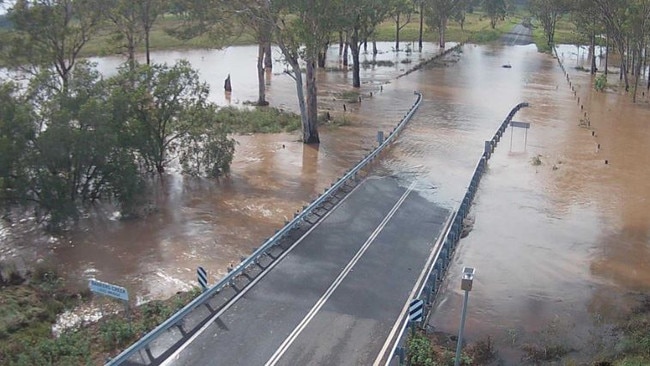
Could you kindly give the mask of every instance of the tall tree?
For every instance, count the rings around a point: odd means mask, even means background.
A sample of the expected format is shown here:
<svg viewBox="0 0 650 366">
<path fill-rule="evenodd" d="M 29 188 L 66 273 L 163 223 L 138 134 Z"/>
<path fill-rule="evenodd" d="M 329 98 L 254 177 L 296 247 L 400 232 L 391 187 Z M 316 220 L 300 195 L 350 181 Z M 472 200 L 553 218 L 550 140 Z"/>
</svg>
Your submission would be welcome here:
<svg viewBox="0 0 650 366">
<path fill-rule="evenodd" d="M 426 2 L 425 10 L 427 15 L 427 24 L 430 28 L 438 31 L 439 35 L 439 47 L 444 48 L 446 43 L 445 34 L 448 20 L 458 9 L 458 8 L 464 4 L 464 0 L 425 0 Z"/>
<path fill-rule="evenodd" d="M 135 53 L 138 46 L 142 41 L 144 37 L 144 26 L 142 23 L 143 18 L 140 12 L 142 9 L 137 1 L 127 0 L 104 0 L 102 4 L 104 7 L 103 14 L 109 21 L 113 25 L 116 33 L 112 40 L 124 48 L 127 56 L 127 63 L 131 69 L 135 69 L 136 64 Z"/>
<path fill-rule="evenodd" d="M 600 19 L 601 16 L 597 8 L 593 7 L 593 4 L 591 0 L 578 0 L 571 12 L 571 20 L 576 26 L 578 33 L 584 37 L 589 44 L 590 70 L 590 74 L 595 74 L 597 69 L 596 64 L 596 56 L 595 52 L 596 44 L 596 36 L 604 32 L 604 28 Z"/>
<path fill-rule="evenodd" d="M 258 88 L 258 97 L 257 106 L 265 106 L 269 104 L 266 99 L 265 70 L 272 68 L 272 60 L 270 59 L 272 34 L 272 22 L 266 21 L 265 16 L 274 17 L 271 11 L 271 4 L 270 0 L 247 0 L 235 5 L 235 13 L 239 15 L 242 23 L 252 30 L 256 38 L 258 46 L 257 66 Z"/>
<path fill-rule="evenodd" d="M 400 32 L 404 27 L 410 23 L 411 19 L 414 9 L 412 0 L 393 0 L 392 3 L 391 15 L 395 23 L 395 50 L 399 51 L 400 36 Z"/>
<path fill-rule="evenodd" d="M 95 33 L 100 19 L 100 11 L 99 0 L 17 0 L 9 12 L 9 16 L 17 32 L 11 45 L 9 61 L 15 66 L 24 66 L 26 62 L 35 68 L 31 70 L 34 74 L 42 67 L 53 68 L 60 78 L 62 89 L 67 87 L 69 76 L 76 62 L 83 47 Z"/>
<path fill-rule="evenodd" d="M 303 143 L 320 143 L 317 127 L 318 119 L 317 87 L 316 82 L 316 66 L 319 51 L 337 24 L 338 10 L 341 4 L 337 1 L 317 0 L 279 0 L 272 1 L 269 11 L 265 13 L 264 18 L 272 26 L 274 38 L 283 55 L 284 59 L 291 68 L 296 85 L 296 89 L 302 124 Z M 300 61 L 303 61 L 306 69 L 304 83 Z"/>
<path fill-rule="evenodd" d="M 631 0 L 594 0 L 593 4 L 599 11 L 607 30 L 608 35 L 613 39 L 613 42 L 622 58 L 621 63 L 621 75 L 624 80 L 625 86 L 625 90 L 629 91 L 629 84 L 627 62 L 626 58 L 627 42 L 627 28 L 629 16 L 628 7 Z"/>
<path fill-rule="evenodd" d="M 361 86 L 360 75 L 360 58 L 361 44 L 367 39 L 373 37 L 377 26 L 388 17 L 393 8 L 391 3 L 387 2 L 382 2 L 378 3 L 372 0 L 360 0 L 353 3 L 349 2 L 344 3 L 341 17 L 339 19 L 342 28 L 348 36 L 350 49 L 352 54 L 353 64 L 353 87 L 358 88 Z M 376 55 L 377 51 L 375 43 L 373 39 L 373 55 Z"/>
<path fill-rule="evenodd" d="M 495 29 L 496 25 L 499 20 L 503 20 L 507 12 L 507 6 L 505 0 L 483 0 L 483 6 L 484 10 L 490 19 L 490 24 L 492 29 Z"/>
<path fill-rule="evenodd" d="M 557 20 L 558 20 L 560 16 L 566 13 L 571 9 L 573 4 L 571 0 L 530 0 L 529 4 L 529 8 L 531 12 L 542 24 L 548 45 L 551 46 L 554 44 L 554 38 Z"/>
<path fill-rule="evenodd" d="M 153 26 L 160 16 L 162 16 L 167 8 L 165 0 L 138 0 L 133 2 L 138 6 L 138 13 L 140 16 L 140 21 L 143 29 L 145 46 L 146 60 L 147 65 L 151 65 L 150 50 L 150 37 Z"/>
</svg>

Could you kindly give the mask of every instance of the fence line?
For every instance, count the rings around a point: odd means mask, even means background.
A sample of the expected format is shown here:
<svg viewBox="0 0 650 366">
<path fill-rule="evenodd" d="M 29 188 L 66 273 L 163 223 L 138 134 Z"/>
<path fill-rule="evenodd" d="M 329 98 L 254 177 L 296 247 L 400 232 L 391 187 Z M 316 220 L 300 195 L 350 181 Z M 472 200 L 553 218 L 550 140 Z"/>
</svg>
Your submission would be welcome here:
<svg viewBox="0 0 650 366">
<path fill-rule="evenodd" d="M 398 124 L 375 149 L 364 157 L 357 165 L 348 171 L 310 204 L 304 207 L 302 211 L 294 216 L 294 218 L 267 240 L 247 258 L 235 267 L 223 278 L 169 318 L 114 358 L 107 362 L 106 366 L 120 365 L 140 351 L 146 350 L 149 344 L 178 323 L 195 309 L 204 304 L 223 289 L 231 285 L 238 276 L 242 275 L 249 266 L 258 265 L 260 258 L 308 218 L 314 210 L 318 208 L 329 199 L 350 181 L 356 181 L 358 173 L 366 167 L 395 139 L 412 117 L 422 102 L 422 93 L 414 92 L 417 97 L 415 102 Z M 146 352 L 152 363 L 156 361 L 150 352 Z"/>
</svg>

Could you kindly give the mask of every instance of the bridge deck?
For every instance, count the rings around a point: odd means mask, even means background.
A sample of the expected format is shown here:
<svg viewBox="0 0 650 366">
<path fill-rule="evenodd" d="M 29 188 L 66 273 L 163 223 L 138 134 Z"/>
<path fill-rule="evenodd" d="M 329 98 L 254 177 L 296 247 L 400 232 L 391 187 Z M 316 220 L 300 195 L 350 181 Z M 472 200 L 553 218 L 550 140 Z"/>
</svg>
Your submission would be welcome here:
<svg viewBox="0 0 650 366">
<path fill-rule="evenodd" d="M 405 186 L 394 178 L 368 178 L 344 199 L 338 207 L 314 227 L 265 274 L 261 276 L 215 319 L 206 325 L 164 363 L 176 365 L 372 365 L 409 299 L 414 285 L 423 268 L 437 237 L 441 232 L 449 211 L 426 200 L 413 188 L 416 184 Z"/>
</svg>

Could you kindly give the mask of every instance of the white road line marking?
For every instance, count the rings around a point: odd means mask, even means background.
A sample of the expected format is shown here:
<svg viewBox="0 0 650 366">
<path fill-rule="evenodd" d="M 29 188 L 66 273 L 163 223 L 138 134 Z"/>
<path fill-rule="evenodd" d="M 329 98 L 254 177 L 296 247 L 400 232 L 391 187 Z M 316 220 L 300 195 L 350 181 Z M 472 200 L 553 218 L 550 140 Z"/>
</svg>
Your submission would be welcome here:
<svg viewBox="0 0 650 366">
<path fill-rule="evenodd" d="M 314 225 L 289 248 L 276 259 L 245 288 L 232 299 L 218 312 L 200 329 L 182 345 L 171 355 L 165 360 L 161 362 L 161 366 L 167 366 L 179 358 L 180 353 L 183 351 L 208 328 L 226 311 L 240 298 L 248 292 L 258 282 L 276 266 L 287 255 L 315 229 L 332 213 L 350 197 L 351 195 L 364 184 L 359 183 L 351 192 L 346 195 Z"/>
<path fill-rule="evenodd" d="M 397 330 L 401 328 L 400 334 L 402 334 L 408 323 L 405 319 L 407 314 L 410 301 L 415 297 L 418 290 L 422 285 L 422 282 L 430 271 L 439 248 L 446 236 L 446 232 L 449 230 L 451 217 L 453 217 L 453 212 L 447 219 L 442 228 L 442 230 L 438 237 L 422 270 L 404 305 L 400 314 L 396 320 L 391 330 L 391 331 L 373 365 L 373 366 L 377 366 L 381 365 L 381 361 L 385 356 L 388 349 L 391 343 L 394 343 L 391 355 L 387 358 L 386 365 L 389 365 L 396 347 L 399 339 L 394 340 Z M 403 322 L 402 326 L 399 324 Z"/>
<path fill-rule="evenodd" d="M 410 193 L 415 188 L 416 181 L 414 181 L 396 203 L 387 215 L 373 232 L 364 244 L 323 295 L 312 308 L 299 324 L 285 340 L 267 362 L 264 366 L 272 366 L 276 364 L 300 334 L 312 320 L 342 282 L 354 266 L 363 255 L 379 234 L 395 214 Z"/>
</svg>

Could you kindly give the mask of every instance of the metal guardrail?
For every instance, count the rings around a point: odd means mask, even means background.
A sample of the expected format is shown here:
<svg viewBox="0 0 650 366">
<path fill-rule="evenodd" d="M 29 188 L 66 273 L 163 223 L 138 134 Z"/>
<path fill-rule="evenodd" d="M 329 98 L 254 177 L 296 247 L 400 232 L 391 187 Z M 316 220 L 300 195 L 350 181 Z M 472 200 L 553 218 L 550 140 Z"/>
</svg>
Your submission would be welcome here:
<svg viewBox="0 0 650 366">
<path fill-rule="evenodd" d="M 357 174 L 376 158 L 397 136 L 412 117 L 422 102 L 422 93 L 415 91 L 414 93 L 417 97 L 416 101 L 399 123 L 374 150 L 367 155 L 354 167 L 345 173 L 341 178 L 310 204 L 306 207 L 281 229 L 268 239 L 247 258 L 234 268 L 222 279 L 143 337 L 114 358 L 107 362 L 106 366 L 120 365 L 141 350 L 145 348 L 153 341 L 184 318 L 195 309 L 203 304 L 217 293 L 230 284 L 251 265 L 257 264 L 259 258 L 263 255 L 303 221 L 316 209 L 320 206 L 350 180 L 355 178 Z"/>
<path fill-rule="evenodd" d="M 492 139 L 485 142 L 485 149 L 475 167 L 470 183 L 462 200 L 453 212 L 443 230 L 442 245 L 435 245 L 433 249 L 437 251 L 434 255 L 433 265 L 428 269 L 427 278 L 417 294 L 416 299 L 421 299 L 425 301 L 425 315 L 422 323 L 426 325 L 431 314 L 432 305 L 440 285 L 443 279 L 455 249 L 461 238 L 463 226 L 463 221 L 468 215 L 474 197 L 478 189 L 478 185 L 487 167 L 487 162 L 515 114 L 522 108 L 529 107 L 529 103 L 523 102 L 513 108 L 494 134 Z M 405 349 L 398 345 L 403 344 L 408 323 L 406 319 L 400 334 L 396 339 L 392 352 L 386 361 L 386 365 L 390 365 L 395 356 L 400 356 L 400 363 L 405 356 Z"/>
</svg>

